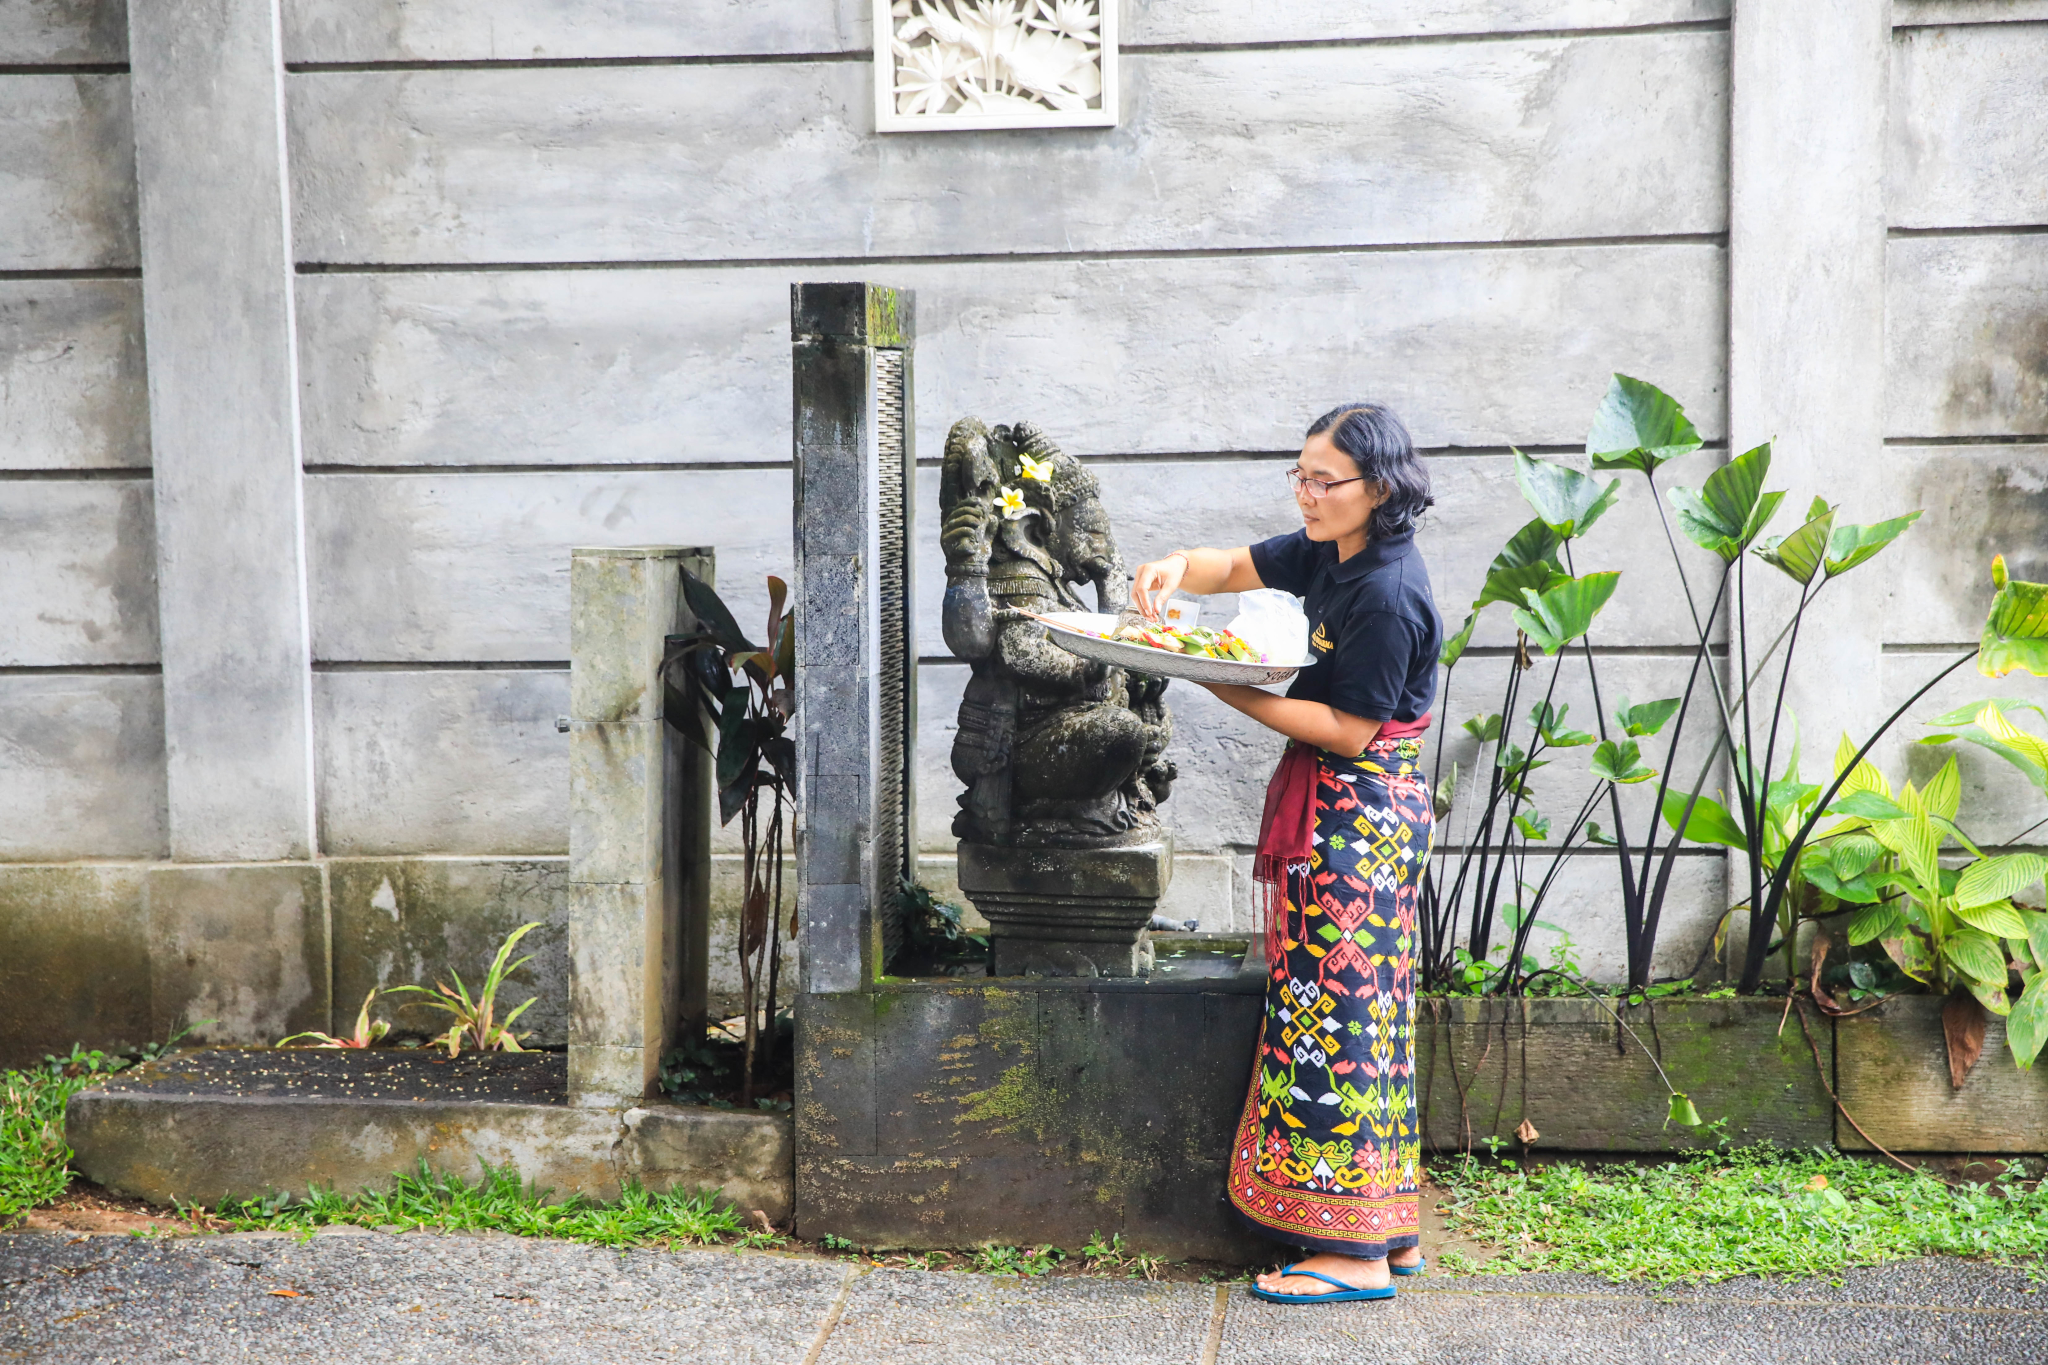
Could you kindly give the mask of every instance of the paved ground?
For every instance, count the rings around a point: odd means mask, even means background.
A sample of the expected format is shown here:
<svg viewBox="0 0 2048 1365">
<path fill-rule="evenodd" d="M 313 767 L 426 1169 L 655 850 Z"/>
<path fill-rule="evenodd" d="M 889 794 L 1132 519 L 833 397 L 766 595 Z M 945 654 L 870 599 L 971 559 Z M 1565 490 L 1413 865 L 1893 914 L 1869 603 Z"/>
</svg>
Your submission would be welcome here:
<svg viewBox="0 0 2048 1365">
<path fill-rule="evenodd" d="M 444 1362 L 773 1362 L 777 1365 L 910 1365 L 921 1362 L 1231 1365 L 1369 1365 L 1373 1362 L 1773 1362 L 1973 1362 L 2048 1361 L 2048 1290 L 2018 1272 L 1954 1261 L 1925 1261 L 1846 1275 L 1842 1283 L 1746 1281 L 1680 1291 L 1609 1285 L 1580 1276 L 1424 1277 L 1393 1302 L 1304 1308 L 1263 1305 L 1236 1286 L 1134 1283 L 1093 1279 L 1030 1280 L 886 1269 L 760 1252 L 628 1252 L 507 1237 L 332 1231 L 307 1240 L 261 1233 L 159 1240 L 37 1232 L 0 1235 L 0 1359 L 39 1362 Z"/>
</svg>

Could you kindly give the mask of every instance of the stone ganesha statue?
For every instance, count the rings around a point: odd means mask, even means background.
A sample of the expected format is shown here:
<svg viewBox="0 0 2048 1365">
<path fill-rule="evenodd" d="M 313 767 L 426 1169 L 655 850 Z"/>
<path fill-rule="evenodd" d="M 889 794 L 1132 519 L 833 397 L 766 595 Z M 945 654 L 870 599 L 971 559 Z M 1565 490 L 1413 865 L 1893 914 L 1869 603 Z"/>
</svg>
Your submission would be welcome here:
<svg viewBox="0 0 2048 1365">
<path fill-rule="evenodd" d="M 1146 844 L 1161 838 L 1156 807 L 1168 794 L 1176 769 L 1163 755 L 1173 730 L 1162 696 L 1167 682 L 1081 659 L 1050 642 L 1044 627 L 1023 614 L 1094 609 L 1112 614 L 1129 606 L 1129 583 L 1094 476 L 1029 423 L 989 428 L 969 417 L 949 431 L 941 483 L 942 541 L 948 569 L 942 628 L 949 648 L 972 665 L 952 754 L 954 771 L 967 786 L 953 828 L 956 836 L 971 843 L 1022 848 L 1104 849 Z M 1074 590 L 1092 583 L 1096 602 L 1086 605 Z"/>
</svg>

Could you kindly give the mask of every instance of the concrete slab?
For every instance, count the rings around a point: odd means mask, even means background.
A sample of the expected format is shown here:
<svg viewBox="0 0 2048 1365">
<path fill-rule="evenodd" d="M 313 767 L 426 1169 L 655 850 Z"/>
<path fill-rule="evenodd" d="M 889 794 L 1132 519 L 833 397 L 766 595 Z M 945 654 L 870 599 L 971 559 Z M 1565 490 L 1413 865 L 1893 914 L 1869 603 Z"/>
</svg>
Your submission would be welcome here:
<svg viewBox="0 0 2048 1365">
<path fill-rule="evenodd" d="M 1428 1362 L 1824 1362 L 1851 1365 L 1907 1359 L 1966 1359 L 1977 1365 L 2039 1361 L 2048 1347 L 2048 1306 L 2024 1270 L 1942 1258 L 1846 1272 L 1832 1281 L 1739 1280 L 1702 1288 L 1615 1284 L 1573 1274 L 1424 1278 L 1387 1303 L 1302 1308 L 1260 1304 L 1239 1285 L 1151 1284 L 1065 1277 L 1047 1280 L 887 1270 L 793 1255 L 715 1250 L 629 1252 L 499 1235 L 390 1234 L 333 1228 L 304 1241 L 277 1233 L 161 1240 L 35 1232 L 0 1235 L 0 1357 L 63 1365 L 94 1361 L 439 1361 L 500 1350 L 524 1362 L 662 1361 L 894 1365 L 898 1362 L 1255 1362 L 1260 1365 L 1401 1360 Z"/>
<path fill-rule="evenodd" d="M 314 1183 L 346 1193 L 387 1186 L 393 1174 L 419 1166 L 474 1180 L 482 1163 L 516 1169 L 523 1179 L 562 1194 L 612 1200 L 630 1178 L 654 1190 L 713 1188 L 741 1210 L 760 1209 L 779 1222 L 792 1208 L 793 1142 L 789 1117 L 656 1104 L 611 1109 L 567 1105 L 567 1078 L 561 1054 L 469 1055 L 451 1063 L 430 1053 L 206 1052 L 135 1069 L 71 1099 L 66 1128 L 80 1174 L 117 1193 L 161 1203 L 204 1203 L 281 1191 L 302 1195 Z"/>
<path fill-rule="evenodd" d="M 562 1365 L 634 1360 L 686 1360 L 695 1365 L 761 1365 L 802 1360 L 851 1269 L 832 1264 L 717 1251 L 620 1253 L 607 1248 L 493 1236 L 328 1232 L 303 1243 L 285 1236 L 241 1235 L 154 1243 L 110 1238 L 69 1243 L 58 1235 L 0 1236 L 0 1355 L 58 1365 L 105 1360 L 129 1362 L 243 1360 L 258 1353 L 271 1360 L 416 1362 L 483 1356 Z"/>
<path fill-rule="evenodd" d="M 968 1362 L 1098 1365 L 1102 1362 L 1191 1362 L 1200 1358 L 1216 1296 L 1212 1286 L 1082 1279 L 1049 1280 L 877 1269 L 853 1282 L 840 1318 L 816 1365 L 920 1365 L 924 1362 L 964 1365 Z"/>
</svg>

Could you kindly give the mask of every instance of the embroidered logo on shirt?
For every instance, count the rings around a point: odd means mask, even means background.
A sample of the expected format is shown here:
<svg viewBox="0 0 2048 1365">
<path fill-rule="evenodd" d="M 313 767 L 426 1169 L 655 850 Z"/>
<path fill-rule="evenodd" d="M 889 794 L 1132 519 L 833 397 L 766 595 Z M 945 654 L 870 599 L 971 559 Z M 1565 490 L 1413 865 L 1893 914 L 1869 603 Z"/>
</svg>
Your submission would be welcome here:
<svg viewBox="0 0 2048 1365">
<path fill-rule="evenodd" d="M 1326 634 L 1326 623 L 1319 623 L 1309 642 L 1316 651 L 1326 653 L 1332 649 L 1332 643 Z"/>
</svg>

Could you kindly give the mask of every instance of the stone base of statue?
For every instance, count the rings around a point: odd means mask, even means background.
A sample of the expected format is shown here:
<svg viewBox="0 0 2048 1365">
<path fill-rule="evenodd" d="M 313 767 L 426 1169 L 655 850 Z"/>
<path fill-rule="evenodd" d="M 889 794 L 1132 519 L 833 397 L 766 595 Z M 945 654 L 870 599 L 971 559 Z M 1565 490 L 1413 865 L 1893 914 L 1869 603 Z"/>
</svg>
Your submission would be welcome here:
<svg viewBox="0 0 2048 1365">
<path fill-rule="evenodd" d="M 1147 927 L 1172 877 L 1172 837 L 1162 831 L 1159 840 L 1141 845 L 1106 849 L 1018 848 L 961 842 L 958 856 L 959 886 L 990 925 L 994 976 L 1126 977 L 1148 975 L 1154 960 Z"/>
</svg>

